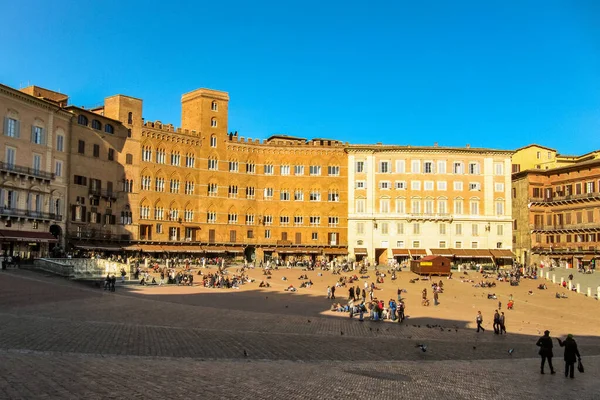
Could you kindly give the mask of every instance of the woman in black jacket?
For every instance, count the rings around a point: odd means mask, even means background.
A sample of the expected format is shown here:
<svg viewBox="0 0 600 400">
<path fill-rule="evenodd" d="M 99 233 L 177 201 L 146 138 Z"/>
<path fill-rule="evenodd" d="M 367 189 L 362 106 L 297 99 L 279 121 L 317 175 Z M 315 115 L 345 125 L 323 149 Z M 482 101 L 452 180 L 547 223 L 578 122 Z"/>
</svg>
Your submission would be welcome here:
<svg viewBox="0 0 600 400">
<path fill-rule="evenodd" d="M 570 378 L 574 378 L 574 366 L 576 361 L 581 358 L 577 345 L 576 341 L 574 339 L 572 334 L 568 334 L 566 340 L 562 341 L 558 338 L 557 339 L 561 347 L 565 347 L 564 353 L 565 369 L 565 377 L 570 376 Z"/>
</svg>

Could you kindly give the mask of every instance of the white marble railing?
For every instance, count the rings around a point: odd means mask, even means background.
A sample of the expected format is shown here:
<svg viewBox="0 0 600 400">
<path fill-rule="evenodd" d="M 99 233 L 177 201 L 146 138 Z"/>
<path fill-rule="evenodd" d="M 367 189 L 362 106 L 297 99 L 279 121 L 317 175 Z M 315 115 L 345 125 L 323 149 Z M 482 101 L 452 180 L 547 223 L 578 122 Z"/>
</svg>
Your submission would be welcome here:
<svg viewBox="0 0 600 400">
<path fill-rule="evenodd" d="M 120 272 L 123 267 L 129 276 L 131 272 L 131 267 L 127 264 L 109 260 L 101 259 L 75 258 L 71 259 L 67 258 L 46 258 L 34 260 L 34 264 L 36 268 L 59 275 L 74 278 L 89 278 L 105 276 L 108 274 L 120 276 Z"/>
</svg>

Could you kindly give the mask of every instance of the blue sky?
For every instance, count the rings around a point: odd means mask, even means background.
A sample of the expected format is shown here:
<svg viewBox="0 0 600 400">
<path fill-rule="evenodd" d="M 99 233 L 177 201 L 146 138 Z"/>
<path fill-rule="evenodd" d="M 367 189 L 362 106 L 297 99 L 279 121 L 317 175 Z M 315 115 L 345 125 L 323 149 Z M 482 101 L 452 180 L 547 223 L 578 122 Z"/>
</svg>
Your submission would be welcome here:
<svg viewBox="0 0 600 400">
<path fill-rule="evenodd" d="M 122 0 L 53 2 L 22 0 L 3 3 L 4 18 L 0 28 L 0 82 L 15 87 L 34 84 L 67 93 L 74 105 L 97 106 L 107 96 L 119 93 L 144 98 L 144 118 L 180 125 L 180 95 L 201 86 L 230 92 L 229 130 L 238 130 L 243 137 L 263 138 L 278 132 L 307 138 L 325 137 L 356 143 L 432 145 L 471 146 L 513 149 L 533 142 L 552 147 L 564 154 L 580 154 L 600 148 L 600 1 L 423 1 L 385 0 L 377 2 L 357 1 L 185 1 Z"/>
</svg>

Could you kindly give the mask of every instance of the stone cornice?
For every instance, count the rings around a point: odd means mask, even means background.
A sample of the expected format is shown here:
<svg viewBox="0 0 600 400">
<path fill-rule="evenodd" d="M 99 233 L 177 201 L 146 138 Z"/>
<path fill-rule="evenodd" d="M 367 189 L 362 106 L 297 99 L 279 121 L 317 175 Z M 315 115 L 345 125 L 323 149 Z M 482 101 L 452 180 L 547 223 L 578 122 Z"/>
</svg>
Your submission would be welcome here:
<svg viewBox="0 0 600 400">
<path fill-rule="evenodd" d="M 0 84 L 0 94 L 7 96 L 12 98 L 29 104 L 55 113 L 67 119 L 71 119 L 73 116 L 73 114 L 66 110 L 51 102 L 37 98 L 33 96 L 24 93 L 20 91 L 16 90 L 4 85 Z"/>
<path fill-rule="evenodd" d="M 450 153 L 455 154 L 488 154 L 510 156 L 515 153 L 514 151 L 508 150 L 503 150 L 480 148 L 439 147 L 433 146 L 429 147 L 423 146 L 409 146 L 387 145 L 350 145 L 345 147 L 346 153 L 367 153 L 371 154 L 378 153 L 430 153 L 446 154 Z"/>
</svg>

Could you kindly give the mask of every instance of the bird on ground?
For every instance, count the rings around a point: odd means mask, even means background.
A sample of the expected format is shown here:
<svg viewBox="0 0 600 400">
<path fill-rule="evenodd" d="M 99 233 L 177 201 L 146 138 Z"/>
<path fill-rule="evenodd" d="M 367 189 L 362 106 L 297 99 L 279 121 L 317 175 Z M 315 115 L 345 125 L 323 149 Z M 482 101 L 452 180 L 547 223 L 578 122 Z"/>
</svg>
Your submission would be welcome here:
<svg viewBox="0 0 600 400">
<path fill-rule="evenodd" d="M 415 346 L 419 348 L 423 351 L 421 352 L 426 352 L 427 348 L 427 345 L 422 344 L 418 344 Z"/>
<path fill-rule="evenodd" d="M 311 320 L 307 320 L 308 323 L 311 323 Z"/>
<path fill-rule="evenodd" d="M 243 353 L 245 357 L 248 357 L 248 354 L 246 350 L 244 349 Z"/>
<path fill-rule="evenodd" d="M 514 348 L 512 348 L 508 350 L 509 355 L 512 355 L 513 351 L 514 353 Z"/>
</svg>

